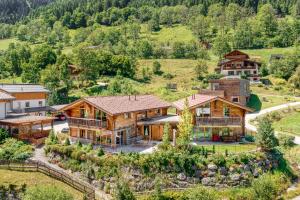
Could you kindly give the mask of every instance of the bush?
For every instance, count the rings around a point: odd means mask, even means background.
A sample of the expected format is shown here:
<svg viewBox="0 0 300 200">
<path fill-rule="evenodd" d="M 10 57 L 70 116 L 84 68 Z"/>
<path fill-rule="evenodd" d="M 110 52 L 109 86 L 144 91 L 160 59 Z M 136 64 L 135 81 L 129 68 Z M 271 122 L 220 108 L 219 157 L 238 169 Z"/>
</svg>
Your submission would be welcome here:
<svg viewBox="0 0 300 200">
<path fill-rule="evenodd" d="M 100 147 L 97 152 L 97 156 L 101 157 L 101 156 L 105 155 L 103 148 Z"/>
<path fill-rule="evenodd" d="M 31 157 L 33 151 L 33 147 L 15 139 L 11 138 L 10 139 L 6 139 L 4 143 L 1 145 L 0 146 L 0 160 L 25 160 Z"/>
<path fill-rule="evenodd" d="M 0 128 L 0 144 L 4 142 L 4 140 L 10 137 L 10 136 L 7 130 L 6 130 L 2 128 Z"/>
<path fill-rule="evenodd" d="M 277 199 L 278 196 L 286 189 L 287 183 L 286 177 L 281 173 L 276 173 L 274 174 L 268 173 L 263 175 L 259 178 L 255 180 L 252 184 L 255 196 L 255 199 L 266 200 L 272 200 Z"/>
<path fill-rule="evenodd" d="M 281 134 L 280 136 L 279 134 L 279 145 L 284 147 L 285 148 L 293 147 L 295 144 L 294 142 L 295 138 L 294 136 L 285 135 Z"/>
<path fill-rule="evenodd" d="M 50 185 L 46 186 L 36 186 L 27 190 L 25 193 L 24 200 L 48 200 L 52 199 L 59 200 L 72 200 L 74 199 L 73 196 L 62 189 L 55 186 L 51 186 Z"/>
<path fill-rule="evenodd" d="M 118 200 L 134 200 L 136 199 L 134 195 L 130 189 L 128 185 L 128 184 L 123 181 L 118 181 L 117 184 L 115 195 L 115 199 Z"/>
<path fill-rule="evenodd" d="M 161 72 L 161 66 L 160 62 L 156 61 L 154 61 L 153 64 L 153 68 L 152 69 L 154 74 L 160 74 Z"/>
<path fill-rule="evenodd" d="M 174 78 L 174 75 L 170 74 L 171 73 L 167 73 L 163 75 L 163 79 L 164 78 L 169 80 Z"/>
<path fill-rule="evenodd" d="M 255 142 L 255 137 L 251 135 L 245 135 L 245 140 L 248 142 Z"/>
<path fill-rule="evenodd" d="M 212 189 L 210 189 L 203 187 L 200 186 L 200 187 L 186 191 L 184 195 L 184 199 L 193 200 L 214 200 L 219 199 L 219 198 L 216 191 Z"/>
</svg>

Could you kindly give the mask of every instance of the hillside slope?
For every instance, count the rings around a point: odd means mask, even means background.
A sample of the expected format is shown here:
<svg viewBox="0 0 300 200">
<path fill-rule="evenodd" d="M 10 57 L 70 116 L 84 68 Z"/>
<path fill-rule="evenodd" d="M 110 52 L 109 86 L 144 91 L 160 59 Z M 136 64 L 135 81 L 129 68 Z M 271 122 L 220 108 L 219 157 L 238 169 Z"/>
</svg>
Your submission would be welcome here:
<svg viewBox="0 0 300 200">
<path fill-rule="evenodd" d="M 34 9 L 47 4 L 54 1 L 55 0 L 1 0 L 0 3 L 0 23 L 13 23 L 28 15 L 31 9 Z"/>
</svg>

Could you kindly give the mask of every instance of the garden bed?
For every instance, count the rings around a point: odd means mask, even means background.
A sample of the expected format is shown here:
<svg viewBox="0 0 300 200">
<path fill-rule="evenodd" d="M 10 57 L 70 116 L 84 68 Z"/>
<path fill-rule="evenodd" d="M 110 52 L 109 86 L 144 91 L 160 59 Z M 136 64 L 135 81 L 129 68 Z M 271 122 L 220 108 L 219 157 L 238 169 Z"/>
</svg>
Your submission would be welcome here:
<svg viewBox="0 0 300 200">
<path fill-rule="evenodd" d="M 249 186 L 253 179 L 273 169 L 277 168 L 278 164 L 277 157 L 275 160 L 271 155 L 259 152 L 232 154 L 224 154 L 216 153 L 200 146 L 194 147 L 186 151 L 171 147 L 166 150 L 160 150 L 150 154 L 143 154 L 135 153 L 111 155 L 99 153 L 99 150 L 94 150 L 89 146 L 78 144 L 73 145 L 51 144 L 45 148 L 46 152 L 50 159 L 50 162 L 54 163 L 65 169 L 69 169 L 82 178 L 90 182 L 95 186 L 108 193 L 112 193 L 121 175 L 135 192 L 141 192 L 153 190 L 155 186 L 155 178 L 159 175 L 163 179 L 161 188 L 189 188 L 199 184 L 221 188 L 241 186 Z"/>
</svg>

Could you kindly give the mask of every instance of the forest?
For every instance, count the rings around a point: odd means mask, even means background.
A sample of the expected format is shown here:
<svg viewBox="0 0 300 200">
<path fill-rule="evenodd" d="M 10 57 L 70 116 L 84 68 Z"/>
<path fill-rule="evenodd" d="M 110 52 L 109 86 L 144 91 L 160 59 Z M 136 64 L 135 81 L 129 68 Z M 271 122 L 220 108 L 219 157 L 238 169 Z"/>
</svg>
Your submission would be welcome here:
<svg viewBox="0 0 300 200">
<path fill-rule="evenodd" d="M 299 63 L 300 19 L 300 0 L 261 1 L 241 0 L 222 1 L 214 0 L 105 0 L 87 0 L 25 1 L 1 1 L 0 20 L 0 39 L 15 38 L 17 42 L 9 45 L 8 49 L 0 51 L 0 78 L 20 77 L 23 82 L 45 84 L 53 93 L 53 103 L 62 103 L 67 99 L 68 91 L 75 87 L 70 79 L 69 64 L 75 65 L 80 74 L 76 84 L 78 88 L 93 86 L 100 77 L 107 76 L 118 78 L 111 87 L 109 93 L 132 93 L 132 87 L 129 83 L 120 81 L 120 77 L 141 82 L 149 81 L 151 74 L 162 74 L 159 70 L 159 63 L 154 64 L 156 69 L 143 68 L 141 72 L 142 77 L 137 77 L 137 61 L 143 59 L 182 59 L 199 60 L 198 66 L 195 71 L 199 80 L 205 79 L 207 75 L 207 64 L 212 54 L 219 59 L 226 53 L 234 49 L 294 48 L 294 53 L 268 67 L 264 62 L 261 71 L 262 75 L 273 74 L 288 81 L 292 76 L 296 82 L 298 77 L 293 76 Z M 169 35 L 177 29 L 192 32 L 185 40 L 167 40 L 155 37 L 161 30 L 169 30 Z M 168 73 L 163 75 L 165 79 L 172 79 L 173 75 Z M 69 54 L 65 53 L 66 49 L 70 49 Z M 15 14 L 16 9 L 23 9 Z M 5 8 L 13 8 L 13 12 Z M 214 73 L 208 76 L 215 77 Z M 121 86 L 117 83 L 126 83 Z M 28 10 L 23 5 L 29 6 Z"/>
</svg>

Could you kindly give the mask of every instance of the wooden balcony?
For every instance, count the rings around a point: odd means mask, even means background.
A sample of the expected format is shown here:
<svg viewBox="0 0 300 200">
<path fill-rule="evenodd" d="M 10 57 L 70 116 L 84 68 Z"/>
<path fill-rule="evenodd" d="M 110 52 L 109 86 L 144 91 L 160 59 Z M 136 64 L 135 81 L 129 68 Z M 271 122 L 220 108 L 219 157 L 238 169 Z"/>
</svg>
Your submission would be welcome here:
<svg viewBox="0 0 300 200">
<path fill-rule="evenodd" d="M 70 117 L 67 119 L 70 127 L 74 126 L 79 127 L 91 128 L 98 129 L 107 128 L 107 121 L 98 120 L 94 119 L 78 118 L 74 118 Z"/>
<path fill-rule="evenodd" d="M 196 117 L 196 125 L 200 127 L 240 127 L 242 124 L 242 118 L 238 117 Z"/>
</svg>

